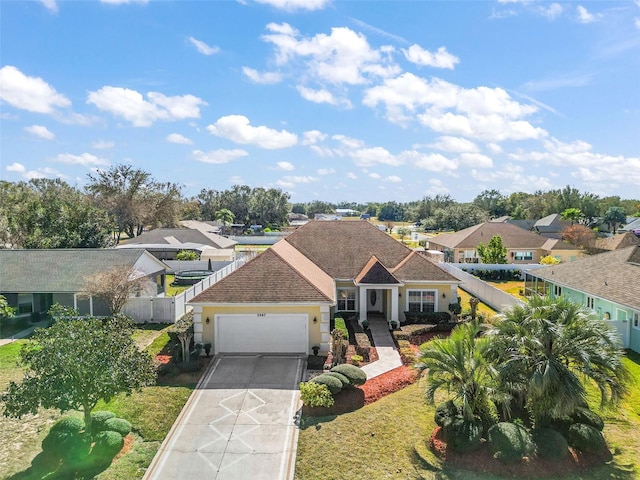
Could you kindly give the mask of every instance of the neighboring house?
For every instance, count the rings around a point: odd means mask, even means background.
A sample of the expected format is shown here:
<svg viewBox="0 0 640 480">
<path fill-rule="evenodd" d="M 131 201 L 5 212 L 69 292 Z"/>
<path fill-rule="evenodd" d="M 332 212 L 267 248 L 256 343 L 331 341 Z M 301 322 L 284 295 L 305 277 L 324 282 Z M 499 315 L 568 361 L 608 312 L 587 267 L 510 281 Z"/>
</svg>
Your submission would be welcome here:
<svg viewBox="0 0 640 480">
<path fill-rule="evenodd" d="M 631 232 L 626 232 L 603 238 L 596 238 L 593 243 L 593 244 L 588 247 L 589 252 L 594 254 L 606 252 L 628 247 L 640 245 L 640 240 L 636 235 Z"/>
<path fill-rule="evenodd" d="M 460 281 L 421 255 L 397 241 L 368 222 L 312 221 L 301 227 L 246 264 L 188 302 L 194 306 L 194 322 L 195 342 L 211 343 L 216 353 L 310 353 L 316 345 L 321 352 L 328 352 L 330 319 L 336 311 L 351 312 L 363 322 L 369 313 L 385 317 L 388 322 L 404 322 L 404 311 L 447 312 L 450 304 L 457 302 L 457 289 Z"/>
<path fill-rule="evenodd" d="M 515 264 L 528 264 L 539 263 L 541 258 L 550 255 L 563 262 L 574 261 L 582 255 L 582 251 L 573 245 L 569 244 L 558 239 L 552 239 L 528 231 L 510 223 L 496 222 L 485 222 L 454 233 L 437 235 L 427 241 L 427 249 L 444 252 L 444 262 L 459 263 L 481 263 L 476 247 L 481 243 L 487 245 L 493 236 L 498 235 L 502 238 L 502 243 L 507 249 L 507 262 Z"/>
<path fill-rule="evenodd" d="M 197 251 L 200 255 L 202 260 L 231 261 L 235 260 L 235 246 L 237 242 L 228 238 L 209 232 L 195 228 L 159 228 L 144 233 L 136 237 L 121 242 L 116 248 L 144 248 L 160 260 L 175 260 L 178 252 L 182 250 Z M 219 250 L 219 252 L 212 251 Z"/>
<path fill-rule="evenodd" d="M 18 308 L 18 315 L 30 315 L 35 319 L 56 303 L 75 308 L 82 314 L 102 316 L 110 313 L 103 299 L 88 297 L 82 294 L 85 286 L 86 278 L 117 266 L 132 267 L 146 278 L 141 295 L 156 296 L 164 296 L 165 288 L 165 265 L 149 253 L 142 249 L 86 249 L 0 250 L 0 294 L 5 296 L 10 306 Z"/>
<path fill-rule="evenodd" d="M 617 329 L 624 347 L 640 353 L 640 246 L 634 246 L 583 258 L 573 263 L 550 266 L 527 272 L 525 278 L 525 291 L 526 295 L 537 294 L 568 298 L 591 309 Z"/>
<path fill-rule="evenodd" d="M 536 221 L 533 226 L 532 231 L 549 238 L 555 238 L 560 239 L 562 236 L 562 232 L 567 228 L 571 226 L 571 222 L 563 220 L 560 214 L 551 214 Z"/>
<path fill-rule="evenodd" d="M 619 227 L 618 230 L 619 233 L 624 233 L 629 232 L 633 233 L 638 237 L 640 237 L 640 218 L 632 217 L 628 217 L 626 225 Z"/>
</svg>

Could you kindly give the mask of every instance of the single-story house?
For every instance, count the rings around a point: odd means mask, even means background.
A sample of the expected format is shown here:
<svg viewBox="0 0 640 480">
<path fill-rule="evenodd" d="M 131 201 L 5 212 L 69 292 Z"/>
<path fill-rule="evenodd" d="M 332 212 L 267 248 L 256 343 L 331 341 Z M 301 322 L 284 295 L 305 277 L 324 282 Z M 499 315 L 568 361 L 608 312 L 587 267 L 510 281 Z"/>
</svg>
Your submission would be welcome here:
<svg viewBox="0 0 640 480">
<path fill-rule="evenodd" d="M 441 234 L 427 240 L 427 246 L 428 250 L 437 250 L 444 253 L 444 261 L 454 263 L 481 263 L 477 250 L 479 243 L 487 244 L 493 236 L 497 235 L 501 237 L 503 245 L 507 248 L 507 262 L 514 264 L 526 264 L 539 263 L 541 258 L 550 255 L 563 262 L 574 261 L 584 253 L 575 246 L 558 239 L 548 238 L 528 231 L 510 223 L 502 222 L 485 222 L 453 233 Z"/>
<path fill-rule="evenodd" d="M 0 295 L 4 295 L 10 306 L 17 308 L 17 314 L 37 318 L 55 303 L 75 308 L 83 315 L 103 316 L 110 313 L 106 303 L 100 298 L 87 297 L 83 293 L 87 277 L 117 266 L 132 267 L 146 279 L 140 296 L 165 296 L 165 265 L 144 249 L 87 249 L 40 249 L 18 250 L 0 249 Z"/>
<path fill-rule="evenodd" d="M 590 253 L 602 253 L 606 251 L 610 251 L 633 246 L 640 245 L 640 239 L 632 232 L 629 231 L 625 233 L 620 233 L 606 237 L 601 238 L 597 238 L 594 240 L 593 245 L 589 245 L 587 249 L 588 249 Z"/>
<path fill-rule="evenodd" d="M 196 228 L 159 228 L 144 233 L 136 237 L 123 241 L 115 248 L 144 248 L 161 260 L 175 260 L 178 252 L 182 250 L 194 251 L 206 257 L 202 260 L 210 259 L 218 261 L 233 261 L 235 257 L 235 241 L 217 234 Z M 216 254 L 211 253 L 212 249 L 221 250 Z"/>
<path fill-rule="evenodd" d="M 571 222 L 562 219 L 561 215 L 557 214 L 551 214 L 538 220 L 534 224 L 532 230 L 533 231 L 549 238 L 561 238 L 563 230 L 571 226 Z"/>
<path fill-rule="evenodd" d="M 328 352 L 330 320 L 336 311 L 353 313 L 362 322 L 370 315 L 383 316 L 389 323 L 405 321 L 404 311 L 429 312 L 448 312 L 450 303 L 456 303 L 459 280 L 426 258 L 384 233 L 368 222 L 311 221 L 197 296 L 188 303 L 194 307 L 194 336 L 197 343 L 211 343 L 215 353 L 296 353 L 309 354 L 316 346 L 322 352 Z"/>
<path fill-rule="evenodd" d="M 606 320 L 617 329 L 624 347 L 640 353 L 640 246 L 633 246 L 582 258 L 572 263 L 550 266 L 527 272 L 525 276 L 525 293 L 530 295 L 535 293 L 555 297 L 563 296 L 588 307 L 597 313 L 601 318 Z"/>
<path fill-rule="evenodd" d="M 618 232 L 621 233 L 629 232 L 633 233 L 638 237 L 640 237 L 640 218 L 632 217 L 627 217 L 627 222 L 625 225 L 618 228 Z"/>
</svg>

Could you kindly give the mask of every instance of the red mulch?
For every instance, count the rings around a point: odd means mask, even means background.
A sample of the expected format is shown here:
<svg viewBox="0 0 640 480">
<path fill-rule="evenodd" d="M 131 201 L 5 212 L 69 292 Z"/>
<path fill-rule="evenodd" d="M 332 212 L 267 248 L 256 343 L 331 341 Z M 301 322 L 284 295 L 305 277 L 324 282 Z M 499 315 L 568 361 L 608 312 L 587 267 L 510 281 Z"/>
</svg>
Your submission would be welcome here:
<svg viewBox="0 0 640 480">
<path fill-rule="evenodd" d="M 306 405 L 303 406 L 303 414 L 311 416 L 322 416 L 335 415 L 353 411 L 358 409 L 365 405 L 372 403 L 385 396 L 400 390 L 415 382 L 417 376 L 415 371 L 406 366 L 402 366 L 397 368 L 369 380 L 364 385 L 353 388 L 347 388 L 343 390 L 334 397 L 336 403 L 331 407 L 310 407 Z"/>
<path fill-rule="evenodd" d="M 167 364 L 172 360 L 172 356 L 168 355 L 157 354 L 155 358 L 158 363 L 161 364 Z"/>
<path fill-rule="evenodd" d="M 443 438 L 441 427 L 436 427 L 429 439 L 429 446 L 435 454 L 449 465 L 468 470 L 489 473 L 509 478 L 553 478 L 562 477 L 591 468 L 602 465 L 606 462 L 611 460 L 611 453 L 607 451 L 597 454 L 583 454 L 569 448 L 569 454 L 566 458 L 559 460 L 547 460 L 536 458 L 524 459 L 520 462 L 512 464 L 506 464 L 499 461 L 494 458 L 486 442 L 478 449 L 468 453 L 451 452 Z"/>
<path fill-rule="evenodd" d="M 124 437 L 124 443 L 123 447 L 119 453 L 114 457 L 113 461 L 114 461 L 121 457 L 130 451 L 132 447 L 134 441 L 133 436 L 130 434 Z"/>
</svg>

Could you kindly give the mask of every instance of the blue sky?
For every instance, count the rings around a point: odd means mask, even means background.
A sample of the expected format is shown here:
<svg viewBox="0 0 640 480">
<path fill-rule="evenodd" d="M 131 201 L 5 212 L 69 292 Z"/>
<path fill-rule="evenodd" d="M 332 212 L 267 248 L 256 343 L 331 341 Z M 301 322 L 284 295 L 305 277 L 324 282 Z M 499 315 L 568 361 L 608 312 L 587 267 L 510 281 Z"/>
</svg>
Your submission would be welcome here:
<svg viewBox="0 0 640 480">
<path fill-rule="evenodd" d="M 237 184 L 280 188 L 291 193 L 291 201 L 412 201 L 427 195 L 449 194 L 458 201 L 470 201 L 484 189 L 497 189 L 504 194 L 559 188 L 568 185 L 603 196 L 640 197 L 640 0 L 623 2 L 457 1 L 341 1 L 319 0 L 158 1 L 150 0 L 18 1 L 4 0 L 0 3 L 0 178 L 13 181 L 39 177 L 59 177 L 81 188 L 92 170 L 126 162 L 152 173 L 157 180 L 179 182 L 188 197 L 208 188 L 223 190 Z"/>
</svg>

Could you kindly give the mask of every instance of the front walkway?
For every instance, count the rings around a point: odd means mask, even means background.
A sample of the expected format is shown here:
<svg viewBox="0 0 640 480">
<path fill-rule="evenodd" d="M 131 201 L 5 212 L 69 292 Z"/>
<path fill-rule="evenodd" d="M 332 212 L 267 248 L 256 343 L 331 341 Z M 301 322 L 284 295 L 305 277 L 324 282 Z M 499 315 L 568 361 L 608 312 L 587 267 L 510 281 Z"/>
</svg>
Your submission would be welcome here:
<svg viewBox="0 0 640 480">
<path fill-rule="evenodd" d="M 48 323 L 48 321 L 43 321 L 32 325 L 24 330 L 17 332 L 10 337 L 12 338 L 0 338 L 0 346 L 6 345 L 18 339 L 26 338 L 31 335 L 36 328 L 46 326 Z"/>
<path fill-rule="evenodd" d="M 387 321 L 383 318 L 373 318 L 369 317 L 369 326 L 378 356 L 378 360 L 362 367 L 366 374 L 368 379 L 371 379 L 396 368 L 403 365 L 390 332 Z"/>
</svg>

